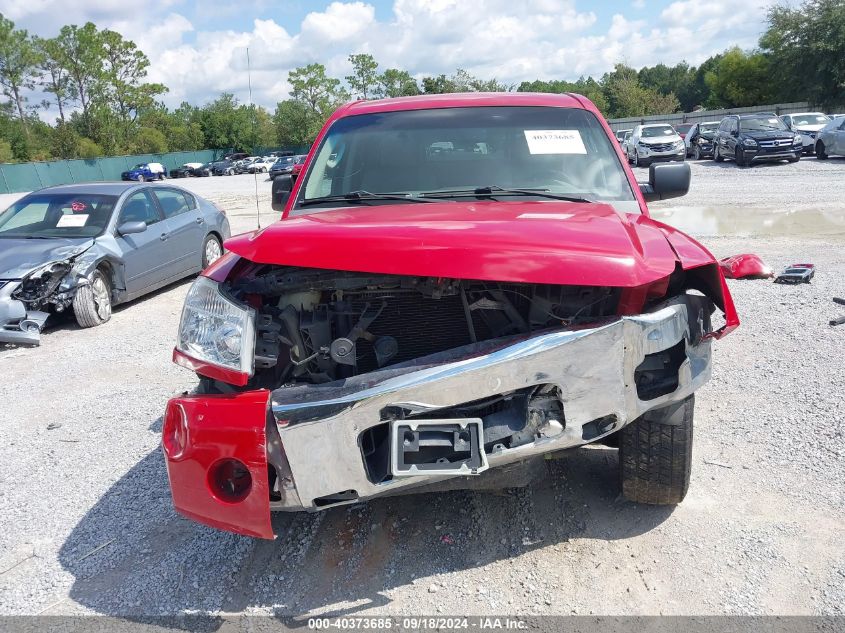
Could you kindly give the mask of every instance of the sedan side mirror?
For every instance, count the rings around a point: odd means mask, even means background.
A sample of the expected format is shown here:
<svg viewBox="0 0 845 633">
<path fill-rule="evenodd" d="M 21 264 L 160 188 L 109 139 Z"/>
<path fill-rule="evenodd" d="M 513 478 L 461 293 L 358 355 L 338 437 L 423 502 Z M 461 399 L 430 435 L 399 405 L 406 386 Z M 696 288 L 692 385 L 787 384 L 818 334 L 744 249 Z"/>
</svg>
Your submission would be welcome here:
<svg viewBox="0 0 845 633">
<path fill-rule="evenodd" d="M 647 202 L 667 199 L 682 196 L 688 193 L 691 180 L 691 171 L 689 165 L 685 163 L 667 164 L 662 165 L 652 164 L 649 169 L 649 183 L 639 183 L 640 189 Z"/>
<path fill-rule="evenodd" d="M 147 227 L 147 223 L 143 221 L 129 221 L 121 224 L 117 227 L 118 234 L 122 235 L 137 234 L 146 231 Z"/>
<path fill-rule="evenodd" d="M 293 185 L 293 181 L 290 175 L 280 175 L 275 178 L 272 183 L 271 204 L 273 210 L 283 212 L 292 190 Z"/>
</svg>

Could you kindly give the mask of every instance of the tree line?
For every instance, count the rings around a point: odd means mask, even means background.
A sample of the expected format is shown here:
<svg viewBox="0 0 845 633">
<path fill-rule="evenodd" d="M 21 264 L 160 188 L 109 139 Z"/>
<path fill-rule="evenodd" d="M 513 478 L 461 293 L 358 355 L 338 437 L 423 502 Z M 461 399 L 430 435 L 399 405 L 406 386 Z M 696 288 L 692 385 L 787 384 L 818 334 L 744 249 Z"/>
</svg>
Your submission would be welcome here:
<svg viewBox="0 0 845 633">
<path fill-rule="evenodd" d="M 333 109 L 347 100 L 443 93 L 498 91 L 577 92 L 590 98 L 607 118 L 611 118 L 757 105 L 787 101 L 809 101 L 820 106 L 845 104 L 845 0 L 809 0 L 799 7 L 775 6 L 767 14 L 767 27 L 754 50 L 731 48 L 693 67 L 684 61 L 671 67 L 661 63 L 637 70 L 621 62 L 599 78 L 583 77 L 574 82 L 559 79 L 526 81 L 516 84 L 476 77 L 464 70 L 417 79 L 404 69 L 383 68 L 371 54 L 350 54 L 351 74 L 342 78 L 328 76 L 324 64 L 314 63 L 289 71 L 290 97 L 277 103 L 273 113 L 264 107 L 245 104 L 228 92 L 201 106 L 185 102 L 171 110 L 159 100 L 169 90 L 164 84 L 146 82 L 149 59 L 135 44 L 109 29 L 98 30 L 94 24 L 64 26 L 53 39 L 31 35 L 0 14 L 0 89 L 4 98 L 0 105 L 0 162 L 71 158 L 231 147 L 248 151 L 255 147 L 309 145 Z M 58 114 L 54 123 L 49 125 L 39 116 L 44 109 Z"/>
</svg>

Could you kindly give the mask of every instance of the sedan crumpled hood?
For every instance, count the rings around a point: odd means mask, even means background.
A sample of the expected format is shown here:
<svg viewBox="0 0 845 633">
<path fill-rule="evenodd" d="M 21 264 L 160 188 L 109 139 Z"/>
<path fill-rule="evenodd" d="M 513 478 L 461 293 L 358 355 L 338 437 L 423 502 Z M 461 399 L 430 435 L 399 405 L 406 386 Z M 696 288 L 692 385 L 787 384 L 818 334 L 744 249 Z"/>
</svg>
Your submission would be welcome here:
<svg viewBox="0 0 845 633">
<path fill-rule="evenodd" d="M 94 241 L 90 238 L 62 238 L 40 239 L 12 238 L 0 238 L 0 279 L 21 279 L 29 273 L 43 265 L 55 261 L 62 261 L 75 256 L 91 247 Z"/>
<path fill-rule="evenodd" d="M 609 205 L 562 202 L 506 202 L 478 201 L 388 205 L 336 209 L 281 220 L 262 230 L 227 240 L 225 248 L 251 261 L 259 263 L 389 274 L 568 285 L 639 286 L 671 275 L 678 261 L 676 245 L 668 243 L 668 228 L 640 214 L 622 214 Z M 680 234 L 688 250 L 695 252 L 696 265 L 714 258 L 694 241 Z"/>
</svg>

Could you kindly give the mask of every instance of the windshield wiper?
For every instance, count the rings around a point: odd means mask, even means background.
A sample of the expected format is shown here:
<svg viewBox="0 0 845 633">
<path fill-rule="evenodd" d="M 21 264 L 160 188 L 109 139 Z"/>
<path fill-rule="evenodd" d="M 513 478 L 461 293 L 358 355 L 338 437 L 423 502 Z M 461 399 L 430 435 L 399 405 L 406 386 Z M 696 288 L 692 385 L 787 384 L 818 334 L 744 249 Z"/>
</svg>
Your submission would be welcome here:
<svg viewBox="0 0 845 633">
<path fill-rule="evenodd" d="M 361 190 L 346 193 L 341 195 L 328 196 L 306 199 L 299 203 L 300 207 L 308 206 L 316 204 L 335 202 L 363 202 L 381 200 L 394 200 L 398 201 L 423 203 L 434 202 L 433 200 L 412 196 L 408 194 L 374 193 Z"/>
<path fill-rule="evenodd" d="M 423 197 L 428 198 L 453 197 L 488 197 L 508 195 L 534 196 L 565 201 L 585 203 L 593 203 L 594 201 L 584 197 L 550 193 L 548 189 L 540 188 L 503 188 L 496 185 L 492 185 L 473 189 L 438 191 L 426 192 L 419 194 Z"/>
</svg>

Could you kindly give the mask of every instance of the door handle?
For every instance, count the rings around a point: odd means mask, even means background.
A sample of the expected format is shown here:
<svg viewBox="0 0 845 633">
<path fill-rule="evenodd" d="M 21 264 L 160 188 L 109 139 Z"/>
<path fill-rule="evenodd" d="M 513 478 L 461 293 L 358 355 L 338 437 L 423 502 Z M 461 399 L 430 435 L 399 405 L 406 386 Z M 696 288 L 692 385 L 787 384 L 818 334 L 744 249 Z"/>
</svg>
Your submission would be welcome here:
<svg viewBox="0 0 845 633">
<path fill-rule="evenodd" d="M 160 236 L 160 240 L 162 241 L 166 241 L 168 238 L 168 234 L 166 233 L 162 233 Z"/>
<path fill-rule="evenodd" d="M 202 224 L 204 221 L 202 217 L 197 217 L 195 221 L 196 221 L 197 224 Z"/>
</svg>

